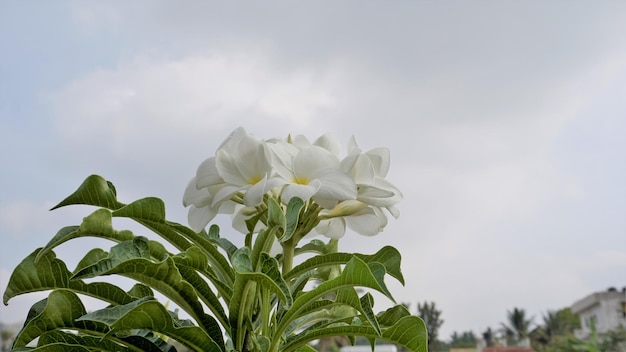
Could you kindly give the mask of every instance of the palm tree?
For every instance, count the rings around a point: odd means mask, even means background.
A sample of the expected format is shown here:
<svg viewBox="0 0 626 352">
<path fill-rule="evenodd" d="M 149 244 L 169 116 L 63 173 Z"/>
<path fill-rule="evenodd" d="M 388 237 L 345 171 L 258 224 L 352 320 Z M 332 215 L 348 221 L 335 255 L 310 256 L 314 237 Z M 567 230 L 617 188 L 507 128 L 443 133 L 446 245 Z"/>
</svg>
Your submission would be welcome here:
<svg viewBox="0 0 626 352">
<path fill-rule="evenodd" d="M 526 312 L 522 309 L 515 308 L 511 311 L 507 311 L 507 316 L 508 324 L 501 323 L 503 332 L 508 339 L 515 342 L 519 343 L 528 338 L 531 330 L 532 318 L 526 318 Z"/>
</svg>

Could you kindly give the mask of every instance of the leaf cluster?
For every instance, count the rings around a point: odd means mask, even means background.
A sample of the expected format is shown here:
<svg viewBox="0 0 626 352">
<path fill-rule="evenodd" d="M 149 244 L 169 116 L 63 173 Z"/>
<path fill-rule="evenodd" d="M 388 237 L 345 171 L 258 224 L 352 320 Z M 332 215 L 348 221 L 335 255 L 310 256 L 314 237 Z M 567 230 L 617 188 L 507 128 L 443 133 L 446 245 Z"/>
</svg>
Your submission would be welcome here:
<svg viewBox="0 0 626 352">
<path fill-rule="evenodd" d="M 290 237 L 298 236 L 299 217 L 307 211 L 305 203 L 295 197 L 286 207 L 270 203 L 259 216 L 267 220 L 267 227 L 256 234 L 249 234 L 244 247 L 238 248 L 228 240 L 220 236 L 218 227 L 214 225 L 207 231 L 197 233 L 185 226 L 166 220 L 164 203 L 158 198 L 145 198 L 126 204 L 119 202 L 113 184 L 93 174 L 71 195 L 54 208 L 76 204 L 98 207 L 77 226 L 64 227 L 43 247 L 37 249 L 22 261 L 13 272 L 3 298 L 5 305 L 14 296 L 39 291 L 51 291 L 47 298 L 34 304 L 12 346 L 15 351 L 176 351 L 173 340 L 192 351 L 311 351 L 311 341 L 330 336 L 366 337 L 374 346 L 377 339 L 386 340 L 418 352 L 427 351 L 427 334 L 424 322 L 400 304 L 380 313 L 373 313 L 373 296 L 368 292 L 359 296 L 357 287 L 377 291 L 393 300 L 383 278 L 388 274 L 403 283 L 399 252 L 392 247 L 385 247 L 371 255 L 335 253 L 322 241 L 313 241 L 295 249 L 295 253 L 314 253 L 312 257 L 285 271 L 281 257 L 270 256 L 269 251 L 275 238 L 288 242 Z M 65 242 L 84 237 L 96 237 L 114 242 L 108 251 L 96 247 L 87 251 L 74 270 L 69 270 L 63 260 L 55 256 L 54 249 Z M 113 218 L 129 218 L 149 229 L 156 240 L 113 228 Z M 134 285 L 128 292 L 105 280 L 111 274 L 133 279 Z M 107 307 L 87 313 L 80 296 L 88 296 L 106 302 Z M 190 318 L 185 320 L 154 297 L 157 291 Z M 177 252 L 170 252 L 161 241 L 169 243 Z"/>
</svg>

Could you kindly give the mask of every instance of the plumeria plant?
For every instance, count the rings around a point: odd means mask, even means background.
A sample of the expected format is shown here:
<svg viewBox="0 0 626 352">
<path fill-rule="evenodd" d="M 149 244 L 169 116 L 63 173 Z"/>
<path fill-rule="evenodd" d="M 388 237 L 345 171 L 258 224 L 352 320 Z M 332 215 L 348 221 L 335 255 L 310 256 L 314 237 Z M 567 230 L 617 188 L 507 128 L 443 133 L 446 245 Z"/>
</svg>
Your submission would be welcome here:
<svg viewBox="0 0 626 352">
<path fill-rule="evenodd" d="M 213 156 L 202 162 L 184 192 L 183 203 L 188 208 L 189 227 L 166 220 L 164 203 L 158 198 L 145 198 L 126 204 L 119 202 L 114 185 L 97 175 L 89 176 L 78 189 L 54 208 L 83 203 L 98 208 L 78 225 L 64 227 L 43 247 L 37 249 L 20 263 L 13 272 L 3 298 L 5 304 L 16 295 L 38 291 L 51 291 L 47 298 L 34 304 L 13 344 L 14 351 L 176 351 L 176 345 L 195 351 L 256 351 L 269 352 L 314 351 L 313 341 L 330 336 L 366 337 L 374 347 L 377 339 L 400 345 L 411 351 L 426 351 L 427 335 L 424 322 L 400 304 L 375 314 L 372 290 L 394 300 L 384 281 L 387 275 L 404 284 L 400 266 L 400 254 L 395 248 L 387 246 L 370 255 L 338 252 L 338 242 L 348 228 L 361 235 L 377 235 L 387 224 L 387 214 L 398 217 L 396 205 L 402 198 L 400 191 L 385 179 L 389 166 L 389 152 L 385 147 L 362 152 L 353 138 L 348 144 L 347 153 L 342 157 L 339 142 L 330 135 L 324 135 L 312 143 L 303 136 L 260 140 L 239 127 L 222 143 Z M 83 237 L 97 237 L 115 242 L 108 252 L 99 248 L 90 249 L 71 272 L 53 250 L 64 242 Z M 222 236 L 217 226 L 208 224 L 219 214 L 231 214 L 233 227 L 241 232 L 244 239 L 241 248 Z M 129 218 L 144 226 L 152 234 L 146 237 L 112 227 L 113 218 Z M 105 308 L 87 312 L 79 296 L 89 296 L 107 302 Z M 109 275 L 120 275 L 136 282 L 128 291 L 106 280 Z M 165 298 L 155 298 L 156 291 Z"/>
</svg>

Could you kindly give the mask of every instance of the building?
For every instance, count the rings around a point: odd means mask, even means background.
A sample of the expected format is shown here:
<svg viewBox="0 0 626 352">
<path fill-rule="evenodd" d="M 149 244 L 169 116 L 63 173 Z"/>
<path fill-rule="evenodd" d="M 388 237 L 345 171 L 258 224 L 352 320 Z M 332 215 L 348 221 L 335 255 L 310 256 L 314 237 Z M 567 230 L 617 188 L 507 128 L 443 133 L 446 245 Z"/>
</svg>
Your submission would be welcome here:
<svg viewBox="0 0 626 352">
<path fill-rule="evenodd" d="M 617 329 L 620 325 L 626 327 L 626 286 L 620 291 L 613 288 L 606 291 L 593 293 L 574 303 L 571 308 L 572 312 L 580 317 L 581 325 L 581 329 L 575 331 L 576 337 L 584 339 L 590 336 L 593 323 L 598 334 L 601 334 L 611 330 Z"/>
</svg>

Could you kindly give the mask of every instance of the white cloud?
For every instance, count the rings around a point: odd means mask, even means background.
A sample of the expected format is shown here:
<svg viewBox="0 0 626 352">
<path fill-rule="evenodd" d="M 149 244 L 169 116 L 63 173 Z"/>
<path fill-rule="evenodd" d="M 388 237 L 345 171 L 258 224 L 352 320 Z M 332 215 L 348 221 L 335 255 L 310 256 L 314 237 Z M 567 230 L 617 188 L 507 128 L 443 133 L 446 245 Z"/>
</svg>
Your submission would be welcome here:
<svg viewBox="0 0 626 352">
<path fill-rule="evenodd" d="M 334 100 L 330 93 L 336 73 L 331 70 L 319 71 L 313 68 L 301 67 L 290 69 L 279 67 L 263 52 L 222 52 L 213 54 L 192 56 L 177 60 L 142 58 L 121 64 L 114 69 L 97 71 L 75 81 L 53 97 L 58 118 L 57 127 L 64 137 L 77 142 L 96 140 L 107 144 L 121 152 L 130 141 L 148 139 L 151 132 L 162 133 L 166 131 L 175 140 L 182 138 L 199 138 L 208 131 L 215 130 L 222 132 L 233 124 L 233 120 L 258 126 L 287 125 L 302 129 L 308 127 L 321 109 L 327 109 L 333 106 Z"/>
</svg>

